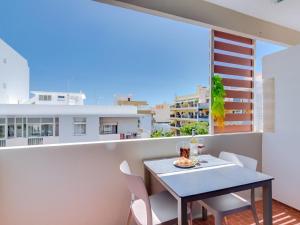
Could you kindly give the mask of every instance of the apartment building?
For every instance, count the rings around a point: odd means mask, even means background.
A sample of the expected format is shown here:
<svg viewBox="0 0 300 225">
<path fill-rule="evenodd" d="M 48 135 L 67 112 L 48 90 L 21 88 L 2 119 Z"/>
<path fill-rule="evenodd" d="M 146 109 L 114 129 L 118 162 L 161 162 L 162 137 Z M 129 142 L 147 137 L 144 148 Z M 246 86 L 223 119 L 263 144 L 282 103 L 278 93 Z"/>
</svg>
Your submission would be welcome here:
<svg viewBox="0 0 300 225">
<path fill-rule="evenodd" d="M 169 123 L 170 117 L 170 113 L 171 113 L 170 109 L 170 105 L 166 103 L 162 103 L 164 104 L 159 104 L 154 106 L 152 110 L 153 110 L 154 114 L 154 121 L 157 123 Z"/>
<path fill-rule="evenodd" d="M 31 93 L 32 97 L 25 103 L 32 104 L 55 105 L 84 105 L 84 101 L 86 98 L 85 94 L 81 92 L 77 93 L 63 92 L 56 92 L 36 91 L 32 91 Z"/>
<path fill-rule="evenodd" d="M 184 125 L 193 122 L 198 122 L 202 121 L 209 122 L 209 88 L 198 85 L 195 93 L 187 95 L 180 96 L 176 96 L 173 105 L 170 106 L 170 125 L 172 130 L 177 131 Z"/>
<path fill-rule="evenodd" d="M 108 140 L 114 140 L 134 138 L 139 138 L 139 132 L 138 124 L 139 116 L 135 107 L 129 106 L 71 106 L 51 105 L 7 104 L 5 105 L 0 105 L 0 147 L 32 145 L 80 142 L 88 142 Z"/>
<path fill-rule="evenodd" d="M 29 68 L 27 60 L 24 58 L 16 51 L 12 48 L 0 38 L 0 104 L 17 104 L 24 103 L 29 97 Z"/>
<path fill-rule="evenodd" d="M 162 103 L 162 104 L 155 105 L 152 109 L 154 114 L 154 116 L 153 114 L 154 120 L 153 129 L 156 130 L 170 131 L 170 113 L 171 113 L 170 109 L 170 105 L 166 103 Z"/>
<path fill-rule="evenodd" d="M 132 96 L 128 95 L 129 96 L 115 96 L 115 104 L 121 106 L 133 106 L 137 107 L 137 112 L 139 115 L 139 126 L 142 139 L 143 138 L 149 138 L 153 129 L 153 115 L 154 115 L 153 111 L 149 105 L 147 101 L 144 101 L 134 100 Z"/>
<path fill-rule="evenodd" d="M 114 140 L 136 138 L 150 136 L 151 130 L 151 119 L 146 111 L 138 111 L 138 105 L 130 104 L 124 105 L 124 104 L 108 106 L 88 105 L 83 105 L 86 98 L 84 93 L 80 92 L 76 93 L 62 92 L 32 91 L 30 98 L 29 80 L 30 82 L 29 69 L 27 61 L 8 45 L 0 39 L 0 147 L 63 143 L 78 142 L 89 142 L 107 140 Z"/>
</svg>

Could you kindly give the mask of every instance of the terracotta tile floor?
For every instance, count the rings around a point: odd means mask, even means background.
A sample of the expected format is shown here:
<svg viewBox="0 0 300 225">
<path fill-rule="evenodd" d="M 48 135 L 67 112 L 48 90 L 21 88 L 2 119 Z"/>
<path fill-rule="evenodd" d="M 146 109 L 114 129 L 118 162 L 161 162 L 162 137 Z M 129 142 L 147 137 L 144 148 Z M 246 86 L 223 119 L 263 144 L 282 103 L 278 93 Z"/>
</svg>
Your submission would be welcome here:
<svg viewBox="0 0 300 225">
<path fill-rule="evenodd" d="M 273 201 L 273 224 L 278 225 L 300 225 L 300 211 L 296 210 L 285 205 L 277 201 Z M 244 212 L 232 215 L 227 217 L 228 221 L 228 225 L 255 225 L 252 215 L 250 211 L 246 211 Z M 214 225 L 214 220 L 213 216 L 209 216 L 208 220 L 207 221 L 195 220 L 193 224 L 194 225 Z M 257 203 L 257 210 L 258 216 L 260 220 L 260 224 L 264 224 L 263 223 L 262 217 L 263 219 L 262 210 L 262 202 L 260 201 L 258 202 Z M 225 224 L 224 221 L 223 224 Z"/>
</svg>

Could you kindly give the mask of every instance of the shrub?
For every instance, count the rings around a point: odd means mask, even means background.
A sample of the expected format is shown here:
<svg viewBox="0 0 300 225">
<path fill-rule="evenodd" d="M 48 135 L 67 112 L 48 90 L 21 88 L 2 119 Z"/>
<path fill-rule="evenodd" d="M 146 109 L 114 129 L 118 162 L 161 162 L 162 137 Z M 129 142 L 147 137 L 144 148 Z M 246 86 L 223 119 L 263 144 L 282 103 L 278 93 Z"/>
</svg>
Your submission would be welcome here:
<svg viewBox="0 0 300 225">
<path fill-rule="evenodd" d="M 195 135 L 201 135 L 208 134 L 209 130 L 209 123 L 207 122 L 192 122 L 194 123 L 187 124 L 181 127 L 180 130 L 180 134 L 183 135 L 192 135 L 192 130 L 195 130 Z"/>
</svg>

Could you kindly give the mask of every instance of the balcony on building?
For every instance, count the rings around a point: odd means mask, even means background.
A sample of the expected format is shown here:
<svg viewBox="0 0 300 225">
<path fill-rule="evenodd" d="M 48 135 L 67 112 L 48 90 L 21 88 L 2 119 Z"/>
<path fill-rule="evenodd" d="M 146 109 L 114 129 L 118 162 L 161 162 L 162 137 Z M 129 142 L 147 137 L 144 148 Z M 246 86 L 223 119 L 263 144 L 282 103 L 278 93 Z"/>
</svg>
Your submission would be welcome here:
<svg viewBox="0 0 300 225">
<path fill-rule="evenodd" d="M 143 177 L 144 171 L 143 160 L 173 157 L 178 155 L 176 148 L 179 142 L 189 142 L 192 136 L 182 136 L 166 138 L 150 138 L 149 128 L 152 124 L 153 109 L 149 108 L 146 101 L 134 100 L 130 97 L 118 99 L 115 105 L 106 109 L 81 104 L 86 97 L 80 92 L 66 105 L 38 105 L 33 102 L 63 101 L 68 97 L 63 92 L 54 94 L 35 92 L 36 98 L 29 104 L 18 104 L 29 98 L 29 93 L 22 93 L 9 99 L 5 98 L 6 103 L 0 107 L 0 225 L 117 225 L 126 224 L 131 198 L 119 169 L 120 163 L 124 160 L 128 161 L 134 173 Z M 225 78 L 228 86 L 235 85 L 246 86 L 242 96 L 234 97 L 237 93 L 235 89 L 226 89 L 229 99 L 249 98 L 252 102 L 226 102 L 225 106 L 228 110 L 225 117 L 225 129 L 211 125 L 211 134 L 196 136 L 204 141 L 207 153 L 217 157 L 221 151 L 228 151 L 254 158 L 258 161 L 258 171 L 270 174 L 275 177 L 273 184 L 273 224 L 300 224 L 299 169 L 299 107 L 298 102 L 300 45 L 299 9 L 299 1 L 241 1 L 150 0 L 96 0 L 94 5 L 107 4 L 167 18 L 168 19 L 207 27 L 215 31 L 253 40 L 259 38 L 288 46 L 286 50 L 266 56 L 263 61 L 264 92 L 261 96 L 264 110 L 263 116 L 256 113 L 253 105 L 261 100 L 253 92 L 256 87 L 253 76 L 237 79 Z M 196 121 L 213 122 L 208 113 L 210 109 L 209 89 L 200 86 L 196 92 L 186 96 L 176 96 L 169 109 L 170 126 L 178 131 L 186 123 Z M 228 224 L 254 224 L 250 212 L 243 212 L 228 217 Z M 257 204 L 260 223 L 264 224 L 262 209 L 263 203 L 261 190 L 257 190 Z M 150 184 L 155 193 L 166 189 L 151 176 Z M 193 221 L 195 225 L 214 224 L 213 216 L 209 215 L 209 220 L 204 222 L 197 218 Z M 263 117 L 263 130 L 255 122 L 257 116 Z M 25 59 L 21 59 L 25 76 L 29 69 Z M 212 47 L 217 47 L 218 40 L 211 39 Z M 229 40 L 220 47 L 229 46 L 233 43 Z M 23 86 L 29 87 L 29 82 L 22 80 Z M 221 68 L 216 65 L 211 65 L 217 70 Z M 124 124 L 131 129 L 124 130 Z M 91 131 L 93 136 L 85 135 Z M 200 94 L 205 101 L 200 101 Z M 254 59 L 251 52 L 250 60 Z M 95 21 L 94 26 L 100 21 Z M 128 28 L 123 28 L 126 33 Z"/>
</svg>

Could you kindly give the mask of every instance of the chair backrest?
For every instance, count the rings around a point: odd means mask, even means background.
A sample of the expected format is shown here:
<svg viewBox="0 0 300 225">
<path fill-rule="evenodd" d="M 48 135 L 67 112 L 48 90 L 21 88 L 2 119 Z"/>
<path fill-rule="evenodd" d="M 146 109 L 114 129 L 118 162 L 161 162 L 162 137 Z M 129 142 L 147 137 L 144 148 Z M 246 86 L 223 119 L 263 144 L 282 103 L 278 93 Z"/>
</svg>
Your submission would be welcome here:
<svg viewBox="0 0 300 225">
<path fill-rule="evenodd" d="M 131 174 L 131 171 L 127 161 L 123 161 L 120 165 L 120 170 L 124 176 L 127 184 L 127 186 L 132 195 L 136 198 L 143 200 L 144 203 L 146 207 L 147 221 L 147 225 L 153 225 L 152 220 L 152 212 L 149 198 L 144 182 L 143 178 L 139 176 Z"/>
<path fill-rule="evenodd" d="M 222 151 L 219 155 L 219 158 L 232 163 L 236 164 L 240 166 L 243 166 L 242 162 L 239 159 L 236 154 L 228 152 L 226 152 Z"/>
<path fill-rule="evenodd" d="M 223 159 L 223 160 L 231 162 L 238 165 L 252 170 L 256 170 L 257 166 L 257 160 L 256 160 L 252 158 L 241 155 L 240 155 L 233 153 L 225 152 L 221 152 L 219 156 L 219 158 Z"/>
<path fill-rule="evenodd" d="M 237 156 L 243 165 L 244 167 L 249 169 L 254 170 L 256 171 L 257 167 L 257 160 L 254 159 L 243 155 L 237 155 Z"/>
</svg>

